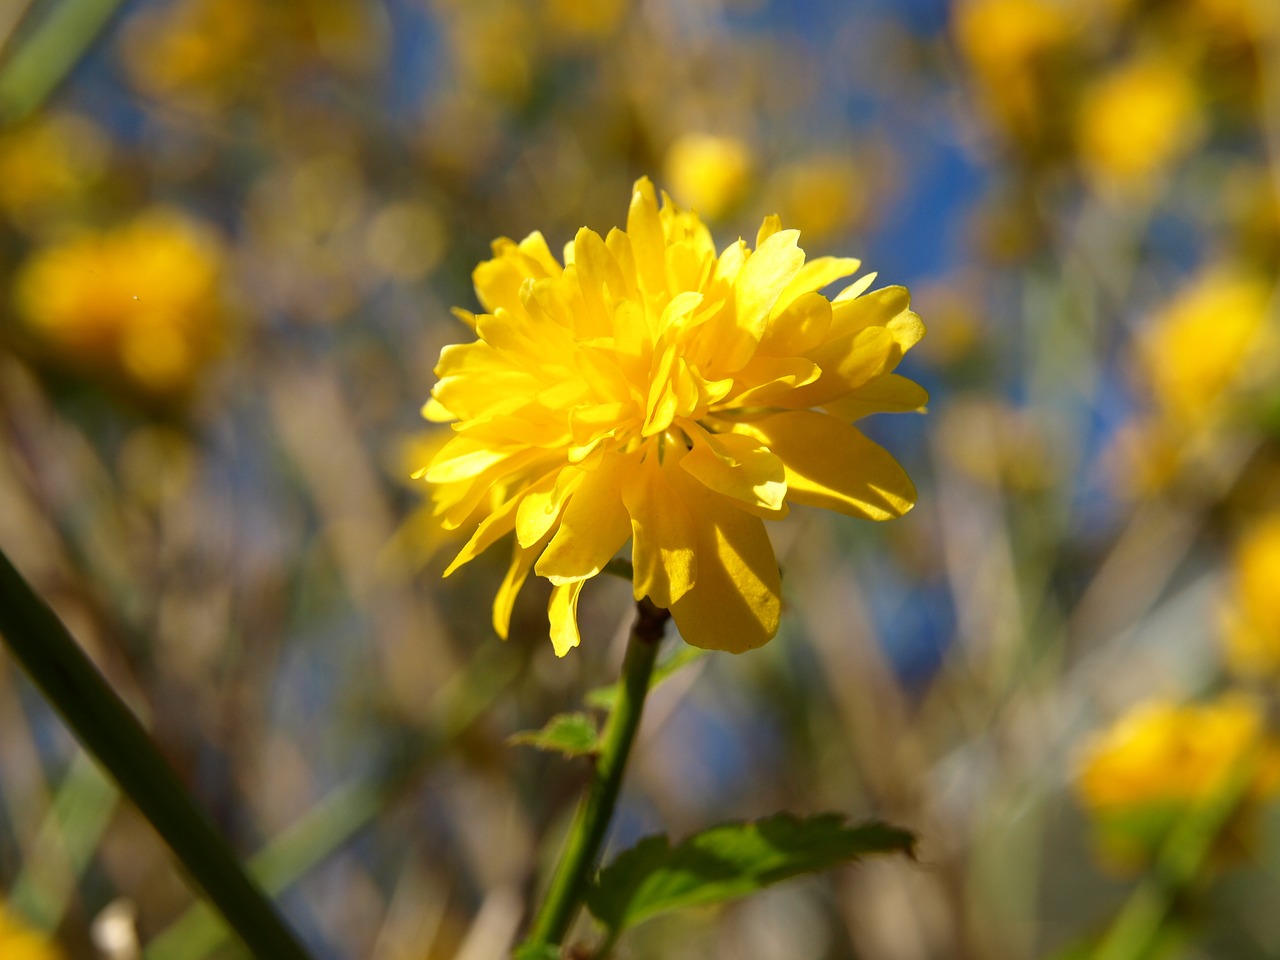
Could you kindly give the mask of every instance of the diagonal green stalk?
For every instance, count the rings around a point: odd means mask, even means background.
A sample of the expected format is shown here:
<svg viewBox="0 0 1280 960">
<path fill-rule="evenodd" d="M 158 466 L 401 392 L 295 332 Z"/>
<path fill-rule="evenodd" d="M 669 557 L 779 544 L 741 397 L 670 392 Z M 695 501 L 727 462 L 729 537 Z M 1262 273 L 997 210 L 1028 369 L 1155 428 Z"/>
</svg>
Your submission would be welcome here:
<svg viewBox="0 0 1280 960">
<path fill-rule="evenodd" d="M 544 900 L 534 919 L 522 950 L 561 943 L 578 912 L 610 823 L 628 758 L 641 717 L 660 643 L 670 614 L 644 598 L 637 604 L 638 612 L 627 645 L 618 697 L 603 731 L 593 779 L 570 828 L 560 860 Z"/>
<path fill-rule="evenodd" d="M 193 802 L 131 711 L 111 688 L 54 613 L 32 589 L 0 551 L 0 633 L 14 657 L 64 719 L 74 734 L 148 819 L 188 873 L 214 903 L 255 956 L 277 960 L 307 960 L 308 955 L 265 894 L 246 873 L 223 838 Z"/>
<path fill-rule="evenodd" d="M 123 0 L 64 0 L 54 6 L 36 29 L 11 51 L 0 72 L 0 125 L 15 124 L 38 109 L 76 65 L 89 47 L 98 37 Z"/>
</svg>

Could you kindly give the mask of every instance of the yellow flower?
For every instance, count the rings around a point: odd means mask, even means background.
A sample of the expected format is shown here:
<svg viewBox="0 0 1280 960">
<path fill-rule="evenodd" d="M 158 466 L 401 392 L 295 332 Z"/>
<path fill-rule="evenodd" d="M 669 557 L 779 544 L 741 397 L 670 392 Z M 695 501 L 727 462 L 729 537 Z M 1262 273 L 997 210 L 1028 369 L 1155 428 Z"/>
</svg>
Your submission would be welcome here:
<svg viewBox="0 0 1280 960">
<path fill-rule="evenodd" d="M 1079 118 L 1079 148 L 1085 171 L 1103 186 L 1132 187 L 1161 170 L 1191 145 L 1197 127 L 1197 96 L 1184 68 L 1166 59 L 1143 59 L 1126 65 L 1090 87 L 1082 101 Z"/>
<path fill-rule="evenodd" d="M 1228 693 L 1212 703 L 1181 705 L 1160 698 L 1139 705 L 1092 739 L 1082 752 L 1075 788 L 1083 805 L 1094 817 L 1105 852 L 1121 866 L 1135 865 L 1151 855 L 1185 812 L 1198 804 L 1212 803 L 1235 783 L 1244 790 L 1243 808 L 1276 792 L 1280 748 L 1265 728 L 1265 712 L 1260 702 L 1239 693 Z"/>
<path fill-rule="evenodd" d="M 1230 605 L 1225 618 L 1228 657 L 1233 667 L 1245 675 L 1280 675 L 1280 594 L 1276 591 L 1280 582 L 1280 513 L 1273 513 L 1258 522 L 1238 546 L 1234 559 Z"/>
<path fill-rule="evenodd" d="M 210 230 L 171 211 L 157 209 L 146 212 L 117 230 L 87 233 L 37 251 L 22 265 L 15 282 L 16 305 L 31 329 L 65 361 L 122 375 L 147 393 L 166 394 L 184 389 L 219 345 L 222 316 L 220 290 L 222 266 L 221 246 Z"/>
<path fill-rule="evenodd" d="M 1209 422 L 1228 389 L 1248 381 L 1266 348 L 1266 323 L 1270 305 L 1270 286 L 1256 278 L 1227 269 L 1217 269 L 1206 274 L 1177 296 L 1154 320 L 1139 343 L 1139 363 L 1159 414 L 1178 427 L 1193 427 Z"/>
<path fill-rule="evenodd" d="M 670 609 L 683 637 L 694 645 L 738 652 L 759 646 L 775 636 L 780 612 L 779 569 L 762 519 L 780 519 L 795 502 L 878 520 L 900 516 L 912 507 L 916 492 L 900 465 L 849 423 L 874 412 L 922 410 L 927 398 L 921 387 L 891 372 L 924 331 L 900 286 L 867 293 L 872 277 L 853 283 L 832 301 L 815 291 L 858 270 L 858 261 L 827 257 L 806 262 L 795 230 L 783 230 L 777 217 L 765 218 L 753 252 L 741 239 L 717 254 L 705 225 L 666 200 L 660 211 L 652 184 L 644 178 L 635 185 L 625 230 L 613 229 L 606 238 L 582 228 L 558 263 L 538 232 L 518 244 L 502 238 L 473 275 L 484 315 L 457 311 L 479 339 L 443 349 L 431 398 L 423 410 L 428 419 L 455 422 L 455 435 L 419 474 L 435 485 L 435 510 L 447 528 L 479 520 L 475 533 L 447 570 L 447 575 L 514 530 L 514 558 L 494 604 L 494 628 L 505 637 L 514 596 L 531 570 L 551 581 L 551 638 L 560 656 L 580 642 L 575 613 L 580 590 L 631 540 L 635 595 Z"/>
<path fill-rule="evenodd" d="M 750 151 L 742 141 L 735 138 L 696 133 L 688 133 L 676 139 L 668 149 L 665 168 L 675 199 L 711 219 L 719 219 L 740 200 L 748 185 L 752 161 Z"/>
<path fill-rule="evenodd" d="M 6 909 L 4 903 L 0 900 L 0 957 L 4 960 L 61 960 L 63 954 L 47 936 L 28 927 Z"/>
</svg>

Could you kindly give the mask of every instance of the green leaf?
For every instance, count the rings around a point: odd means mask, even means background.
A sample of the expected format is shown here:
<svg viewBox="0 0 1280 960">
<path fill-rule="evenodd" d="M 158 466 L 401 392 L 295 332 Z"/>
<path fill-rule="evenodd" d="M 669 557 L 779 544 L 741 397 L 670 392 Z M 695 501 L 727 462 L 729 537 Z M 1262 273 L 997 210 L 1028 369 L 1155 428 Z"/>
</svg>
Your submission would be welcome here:
<svg viewBox="0 0 1280 960">
<path fill-rule="evenodd" d="M 649 687 L 650 691 L 686 666 L 706 656 L 711 651 L 686 644 L 682 644 L 676 652 L 655 668 Z M 612 710 L 618 694 L 618 683 L 594 689 L 587 693 L 585 700 L 589 706 L 605 710 Z"/>
<path fill-rule="evenodd" d="M 913 855 L 914 835 L 876 821 L 847 827 L 841 814 L 823 814 L 802 819 L 788 814 L 779 814 L 756 822 L 722 824 L 697 834 L 672 848 L 665 834 L 647 838 L 619 856 L 603 870 L 587 894 L 586 902 L 593 915 L 613 931 L 621 930 L 673 909 L 731 901 L 783 880 L 829 869 L 867 854 L 900 852 Z"/>
<path fill-rule="evenodd" d="M 585 713 L 556 714 L 541 730 L 519 732 L 508 738 L 508 743 L 514 745 L 528 745 L 543 750 L 563 753 L 567 758 L 594 754 L 599 748 L 599 733 L 595 720 Z"/>
</svg>

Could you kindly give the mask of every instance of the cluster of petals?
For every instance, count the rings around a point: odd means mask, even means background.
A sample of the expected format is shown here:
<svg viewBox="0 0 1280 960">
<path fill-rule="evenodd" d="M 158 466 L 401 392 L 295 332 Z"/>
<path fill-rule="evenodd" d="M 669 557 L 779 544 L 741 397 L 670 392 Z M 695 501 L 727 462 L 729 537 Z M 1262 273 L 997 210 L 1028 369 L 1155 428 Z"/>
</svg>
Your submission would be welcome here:
<svg viewBox="0 0 1280 960">
<path fill-rule="evenodd" d="M 780 570 L 763 521 L 781 519 L 795 503 L 877 520 L 899 517 L 915 503 L 913 484 L 895 459 L 851 424 L 868 413 L 922 410 L 928 397 L 917 384 L 891 372 L 924 331 L 903 287 L 869 290 L 874 276 L 863 277 L 831 300 L 817 291 L 858 271 L 858 260 L 828 257 L 806 261 L 795 230 L 783 230 L 777 217 L 765 218 L 753 250 L 741 239 L 718 253 L 697 214 L 678 209 L 642 178 L 634 188 L 625 228 L 601 235 L 582 228 L 557 262 L 541 234 L 494 243 L 494 257 L 478 266 L 473 279 L 484 314 L 455 311 L 477 334 L 473 342 L 443 348 L 425 417 L 453 424 L 453 435 L 418 474 L 434 486 L 434 510 L 446 528 L 476 526 L 445 576 L 513 532 L 513 557 L 494 604 L 494 627 L 505 638 L 515 597 L 531 571 L 551 582 L 551 639 L 560 656 L 579 643 L 577 608 L 581 588 L 631 541 L 634 595 L 670 610 L 682 637 L 696 646 L 738 652 L 760 646 L 776 635 L 780 611 Z"/>
</svg>

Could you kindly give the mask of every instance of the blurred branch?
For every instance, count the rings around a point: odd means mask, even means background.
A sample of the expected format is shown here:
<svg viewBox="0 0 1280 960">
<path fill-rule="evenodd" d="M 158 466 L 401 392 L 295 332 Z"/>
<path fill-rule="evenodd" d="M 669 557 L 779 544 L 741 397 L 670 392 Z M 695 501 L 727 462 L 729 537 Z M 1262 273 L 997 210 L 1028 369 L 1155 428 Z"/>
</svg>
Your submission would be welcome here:
<svg viewBox="0 0 1280 960">
<path fill-rule="evenodd" d="M 9 899 L 16 910 L 45 930 L 54 930 L 61 924 L 75 886 L 95 853 L 117 805 L 118 792 L 87 754 L 78 752 L 58 788 L 53 804 L 41 825 L 35 848 L 36 856 L 28 858 L 11 891 Z"/>
<path fill-rule="evenodd" d="M 354 781 L 335 788 L 291 826 L 284 830 L 248 862 L 251 875 L 272 895 L 279 895 L 371 823 L 405 787 L 483 714 L 493 701 L 520 673 L 518 662 L 502 648 L 495 657 L 492 649 L 478 655 L 446 685 L 439 699 L 438 719 L 425 737 L 405 750 L 384 776 Z M 144 951 L 144 960 L 203 960 L 228 942 L 229 929 L 206 903 L 196 903 L 153 940 Z"/>
<path fill-rule="evenodd" d="M 26 39 L 12 51 L 0 69 L 0 126 L 14 125 L 38 109 L 75 66 L 121 4 L 123 0 L 62 0 Z M 18 0 L 19 15 L 24 4 Z"/>
<path fill-rule="evenodd" d="M 13 0 L 0 8 L 0 55 L 3 53 L 14 33 L 30 6 L 32 0 Z"/>
<path fill-rule="evenodd" d="M 190 874 L 255 953 L 278 960 L 307 960 L 308 956 L 259 887 L 248 877 L 223 838 L 193 802 L 134 715 L 106 681 L 54 613 L 0 551 L 0 632 L 9 650 L 84 745 L 130 797 Z"/>
</svg>

